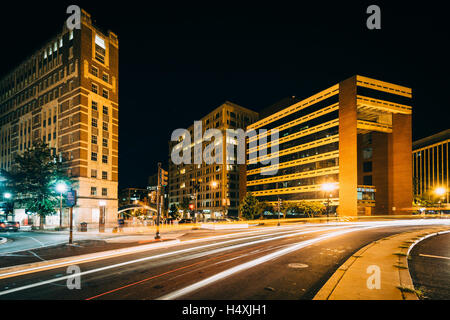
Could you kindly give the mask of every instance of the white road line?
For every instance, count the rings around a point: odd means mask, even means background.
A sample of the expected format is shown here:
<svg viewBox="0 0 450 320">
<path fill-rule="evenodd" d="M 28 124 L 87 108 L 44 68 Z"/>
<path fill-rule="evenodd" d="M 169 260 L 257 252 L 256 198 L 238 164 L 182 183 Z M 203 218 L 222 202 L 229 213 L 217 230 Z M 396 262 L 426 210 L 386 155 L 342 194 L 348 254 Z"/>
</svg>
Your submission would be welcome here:
<svg viewBox="0 0 450 320">
<path fill-rule="evenodd" d="M 434 258 L 443 259 L 450 260 L 450 257 L 439 256 L 431 255 L 423 254 L 419 254 L 419 256 Z"/>
<path fill-rule="evenodd" d="M 205 248 L 220 244 L 235 242 L 243 239 L 233 239 L 225 242 L 219 243 L 210 244 L 192 248 L 184 249 L 172 252 L 163 253 L 158 255 L 137 259 L 124 262 L 99 268 L 82 272 L 77 275 L 81 276 L 107 270 L 124 266 L 136 263 L 141 262 L 147 261 L 178 254 L 188 252 Z M 3 291 L 0 292 L 0 296 L 8 294 L 15 292 L 24 290 L 60 281 L 73 277 L 73 275 L 66 276 L 39 282 L 24 286 Z M 317 232 L 325 231 L 327 230 L 319 229 L 318 230 L 304 231 L 295 233 L 291 233 L 286 235 L 245 243 L 223 248 L 220 247 L 221 251 L 229 250 L 247 245 L 247 246 L 255 243 L 259 243 L 263 241 L 269 241 L 292 236 Z M 335 229 L 342 228 L 344 227 L 332 227 L 326 229 Z M 253 238 L 262 237 L 268 235 L 259 235 L 261 236 L 250 237 Z M 218 251 L 218 249 L 213 251 Z"/>
</svg>

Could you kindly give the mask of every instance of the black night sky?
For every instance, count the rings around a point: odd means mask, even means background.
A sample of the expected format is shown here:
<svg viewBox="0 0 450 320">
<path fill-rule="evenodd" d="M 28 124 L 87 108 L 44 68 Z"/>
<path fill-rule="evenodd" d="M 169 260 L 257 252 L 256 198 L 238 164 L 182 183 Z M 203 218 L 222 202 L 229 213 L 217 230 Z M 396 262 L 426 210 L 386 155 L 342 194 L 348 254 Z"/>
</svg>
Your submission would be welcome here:
<svg viewBox="0 0 450 320">
<path fill-rule="evenodd" d="M 258 111 L 288 96 L 305 98 L 355 74 L 360 74 L 413 88 L 413 138 L 418 139 L 448 128 L 448 93 L 450 89 L 450 68 L 448 12 L 442 7 L 425 2 L 395 1 L 395 5 L 377 1 L 352 4 L 348 1 L 333 2 L 315 1 L 314 5 L 296 1 L 294 5 L 263 5 L 261 1 L 244 5 L 238 3 L 213 1 L 200 5 L 166 2 L 159 4 L 125 1 L 104 3 L 88 1 L 22 3 L 18 1 L 0 9 L 0 32 L 2 36 L 0 78 L 58 32 L 67 18 L 66 9 L 69 4 L 77 4 L 91 14 L 95 24 L 116 33 L 120 42 L 120 102 L 119 187 L 145 187 L 148 176 L 156 172 L 158 160 L 166 165 L 168 160 L 168 142 L 171 132 L 177 128 L 185 128 L 227 100 Z M 381 7 L 381 30 L 367 30 L 366 25 L 366 9 L 372 3 Z"/>
</svg>

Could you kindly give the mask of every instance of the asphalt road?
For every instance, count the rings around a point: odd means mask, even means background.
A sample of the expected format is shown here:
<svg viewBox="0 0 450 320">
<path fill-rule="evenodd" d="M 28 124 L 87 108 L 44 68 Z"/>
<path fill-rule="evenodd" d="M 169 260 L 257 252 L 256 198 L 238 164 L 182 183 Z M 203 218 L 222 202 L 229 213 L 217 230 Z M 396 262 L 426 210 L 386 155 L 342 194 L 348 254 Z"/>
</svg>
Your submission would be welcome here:
<svg viewBox="0 0 450 320">
<path fill-rule="evenodd" d="M 420 242 L 411 250 L 410 254 L 411 258 L 408 264 L 415 288 L 419 290 L 423 294 L 422 299 L 427 300 L 450 300 L 450 233 L 446 233 L 428 238 Z"/>
<path fill-rule="evenodd" d="M 243 299 L 311 299 L 336 269 L 358 249 L 377 239 L 393 234 L 427 226 L 400 225 L 394 222 L 337 225 L 324 225 L 316 226 L 304 225 L 266 228 L 227 235 L 219 239 L 207 239 L 187 240 L 175 246 L 80 264 L 80 288 L 69 289 L 67 283 L 77 286 L 77 282 L 68 275 L 66 267 L 31 273 L 0 280 L 0 299 L 168 299 L 238 300 Z"/>
</svg>

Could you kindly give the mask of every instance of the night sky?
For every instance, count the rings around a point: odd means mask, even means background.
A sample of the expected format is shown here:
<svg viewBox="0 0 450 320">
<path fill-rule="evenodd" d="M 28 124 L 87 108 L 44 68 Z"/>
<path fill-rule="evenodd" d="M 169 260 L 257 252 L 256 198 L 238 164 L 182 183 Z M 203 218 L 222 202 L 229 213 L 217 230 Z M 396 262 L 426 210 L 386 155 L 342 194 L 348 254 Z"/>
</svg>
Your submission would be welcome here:
<svg viewBox="0 0 450 320">
<path fill-rule="evenodd" d="M 172 131 L 177 128 L 186 128 L 227 100 L 258 111 L 288 96 L 305 98 L 355 74 L 367 76 L 413 88 L 413 136 L 415 140 L 449 128 L 448 95 L 450 88 L 450 68 L 448 12 L 443 7 L 430 5 L 426 2 L 398 2 L 393 3 L 340 1 L 340 5 L 317 1 L 315 5 L 302 5 L 303 1 L 296 1 L 296 5 L 261 5 L 260 1 L 244 7 L 239 3 L 210 1 L 208 5 L 193 6 L 174 2 L 157 6 L 128 1 L 103 3 L 97 2 L 40 2 L 30 5 L 18 1 L 0 10 L 0 32 L 2 36 L 0 77 L 25 59 L 59 31 L 67 18 L 66 9 L 69 4 L 77 4 L 90 13 L 96 25 L 117 33 L 120 43 L 119 114 L 119 187 L 145 187 L 148 176 L 155 173 L 159 160 L 167 167 L 169 150 L 168 143 Z M 366 25 L 366 9 L 372 3 L 381 7 L 381 30 L 367 30 Z"/>
</svg>

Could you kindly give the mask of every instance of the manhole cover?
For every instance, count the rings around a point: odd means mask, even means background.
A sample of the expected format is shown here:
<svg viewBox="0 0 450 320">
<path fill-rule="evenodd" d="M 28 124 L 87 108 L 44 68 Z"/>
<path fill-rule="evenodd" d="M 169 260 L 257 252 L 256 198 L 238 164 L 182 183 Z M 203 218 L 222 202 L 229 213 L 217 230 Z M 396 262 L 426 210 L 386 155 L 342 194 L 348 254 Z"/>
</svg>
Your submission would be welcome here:
<svg viewBox="0 0 450 320">
<path fill-rule="evenodd" d="M 307 268 L 308 266 L 307 264 L 297 263 L 291 263 L 287 265 L 289 266 L 288 267 L 292 268 L 297 269 Z"/>
</svg>

